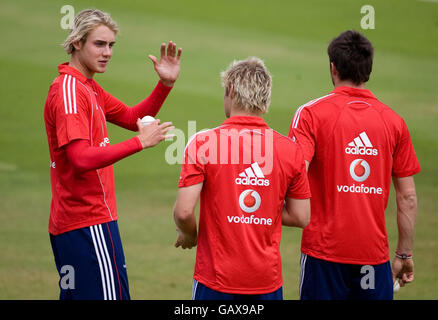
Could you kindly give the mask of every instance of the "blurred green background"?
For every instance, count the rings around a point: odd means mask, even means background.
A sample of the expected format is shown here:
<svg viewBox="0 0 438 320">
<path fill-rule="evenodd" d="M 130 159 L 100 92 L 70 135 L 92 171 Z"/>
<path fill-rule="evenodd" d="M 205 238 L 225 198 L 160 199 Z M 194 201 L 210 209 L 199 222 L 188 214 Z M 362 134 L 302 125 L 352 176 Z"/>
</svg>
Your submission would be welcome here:
<svg viewBox="0 0 438 320">
<path fill-rule="evenodd" d="M 381 1 L 323 0 L 295 1 L 227 0 L 144 1 L 35 1 L 3 0 L 0 4 L 0 71 L 0 299 L 58 299 L 58 278 L 51 250 L 47 228 L 50 202 L 49 157 L 43 117 L 44 104 L 50 83 L 57 75 L 57 65 L 69 59 L 60 46 L 68 32 L 60 27 L 62 5 L 72 5 L 76 12 L 90 7 L 109 12 L 121 27 L 113 57 L 106 73 L 95 77 L 102 87 L 129 105 L 136 104 L 150 93 L 158 80 L 147 54 L 159 55 L 159 44 L 172 40 L 183 48 L 181 76 L 157 117 L 172 122 L 187 134 L 187 120 L 196 120 L 197 130 L 215 127 L 224 120 L 220 74 L 233 60 L 256 56 L 263 59 L 273 76 L 272 104 L 266 119 L 269 125 L 286 135 L 293 115 L 299 106 L 332 90 L 326 49 L 330 40 L 346 29 L 355 29 L 364 33 L 372 42 L 375 48 L 374 68 L 368 86 L 376 96 L 402 116 L 408 125 L 423 170 L 416 178 L 419 207 L 415 241 L 415 282 L 396 294 L 396 299 L 438 299 L 438 243 L 437 239 L 438 221 L 436 200 L 438 193 L 438 138 L 435 132 L 438 122 L 438 1 L 390 0 Z M 181 250 L 173 247 L 176 235 L 172 214 L 177 188 L 180 166 L 167 164 L 164 155 L 169 142 L 165 142 L 154 148 L 139 153 L 116 164 L 115 169 L 119 222 L 126 257 L 132 299 L 190 299 L 195 255 L 195 250 Z M 285 299 L 298 299 L 300 229 L 283 228 L 282 250 Z M 397 238 L 394 195 L 392 193 L 386 214 L 391 257 L 395 249 Z M 361 30 L 361 9 L 367 3 L 375 8 L 375 30 Z M 118 143 L 134 135 L 110 124 L 108 128 L 112 143 Z"/>
</svg>

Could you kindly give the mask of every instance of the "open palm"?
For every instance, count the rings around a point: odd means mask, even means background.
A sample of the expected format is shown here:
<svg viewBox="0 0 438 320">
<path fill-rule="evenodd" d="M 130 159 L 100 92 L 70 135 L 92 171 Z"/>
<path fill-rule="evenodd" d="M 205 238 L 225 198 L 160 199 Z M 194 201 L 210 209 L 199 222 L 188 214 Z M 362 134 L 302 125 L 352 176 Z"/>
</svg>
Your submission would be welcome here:
<svg viewBox="0 0 438 320">
<path fill-rule="evenodd" d="M 148 55 L 154 64 L 154 68 L 163 83 L 168 86 L 172 86 L 177 79 L 179 75 L 180 71 L 180 60 L 182 49 L 180 48 L 176 51 L 176 45 L 170 40 L 166 52 L 166 45 L 164 42 L 161 46 L 160 51 L 160 61 L 153 55 Z"/>
</svg>

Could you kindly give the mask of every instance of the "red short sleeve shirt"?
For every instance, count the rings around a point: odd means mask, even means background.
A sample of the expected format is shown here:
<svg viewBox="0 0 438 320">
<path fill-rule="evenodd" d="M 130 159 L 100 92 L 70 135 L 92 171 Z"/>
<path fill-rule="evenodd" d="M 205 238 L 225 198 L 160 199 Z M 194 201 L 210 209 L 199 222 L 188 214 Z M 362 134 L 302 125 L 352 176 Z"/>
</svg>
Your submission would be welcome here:
<svg viewBox="0 0 438 320">
<path fill-rule="evenodd" d="M 391 109 L 379 101 L 369 90 L 346 87 L 338 87 L 328 95 L 311 101 L 298 109 L 292 121 L 289 136 L 302 147 L 305 159 L 310 162 L 308 174 L 312 192 L 310 224 L 304 229 L 302 239 L 302 251 L 314 257 L 335 262 L 353 264 L 379 264 L 388 261 L 388 242 L 385 224 L 385 214 L 391 183 L 391 176 L 402 177 L 414 175 L 421 170 L 405 122 Z"/>
<path fill-rule="evenodd" d="M 203 284 L 217 291 L 242 294 L 261 294 L 275 291 L 282 285 L 281 260 L 279 248 L 281 236 L 281 212 L 286 197 L 301 199 L 309 198 L 310 194 L 304 160 L 300 150 L 292 140 L 270 129 L 260 117 L 230 117 L 220 127 L 195 134 L 187 145 L 179 183 L 180 188 L 186 187 L 203 182 L 201 194 L 197 252 L 194 278 Z"/>
<path fill-rule="evenodd" d="M 77 139 L 89 140 L 92 147 L 104 147 L 109 144 L 109 140 L 106 125 L 105 92 L 91 79 L 86 79 L 80 72 L 66 64 L 61 64 L 58 68 L 60 75 L 55 79 L 50 87 L 47 99 L 45 104 L 44 117 L 49 146 L 52 196 L 49 224 L 49 233 L 56 235 L 72 230 L 109 221 L 117 220 L 117 215 L 114 184 L 113 167 L 109 166 L 77 175 L 68 162 L 66 152 L 64 147 L 70 142 Z"/>
</svg>

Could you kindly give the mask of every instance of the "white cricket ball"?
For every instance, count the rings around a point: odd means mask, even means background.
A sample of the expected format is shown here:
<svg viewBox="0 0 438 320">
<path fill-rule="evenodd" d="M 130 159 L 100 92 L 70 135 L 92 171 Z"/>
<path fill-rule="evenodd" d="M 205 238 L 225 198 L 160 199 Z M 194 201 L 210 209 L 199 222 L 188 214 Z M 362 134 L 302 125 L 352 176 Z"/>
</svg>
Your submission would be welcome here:
<svg viewBox="0 0 438 320">
<path fill-rule="evenodd" d="M 399 291 L 400 289 L 400 285 L 398 279 L 396 279 L 394 283 L 393 290 L 394 293 Z"/>
<path fill-rule="evenodd" d="M 144 126 L 146 126 L 150 124 L 156 120 L 154 117 L 150 116 L 144 116 L 141 120 L 141 124 Z"/>
</svg>

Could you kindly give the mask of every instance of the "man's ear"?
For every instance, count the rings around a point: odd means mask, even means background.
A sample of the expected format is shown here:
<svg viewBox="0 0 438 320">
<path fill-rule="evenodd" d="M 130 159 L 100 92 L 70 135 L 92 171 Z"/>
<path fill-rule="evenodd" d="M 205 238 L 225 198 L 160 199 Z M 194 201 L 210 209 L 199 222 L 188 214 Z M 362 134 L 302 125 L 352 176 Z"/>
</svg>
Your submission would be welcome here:
<svg viewBox="0 0 438 320">
<path fill-rule="evenodd" d="M 80 40 L 73 42 L 72 44 L 75 50 L 76 51 L 80 50 L 82 48 L 83 44 L 84 43 Z"/>
<path fill-rule="evenodd" d="M 331 73 L 333 76 L 337 76 L 338 74 L 338 72 L 333 62 L 330 62 L 330 69 Z"/>
<path fill-rule="evenodd" d="M 229 90 L 228 98 L 229 97 L 231 99 L 233 98 L 234 94 L 234 86 L 235 85 L 231 84 Z"/>
</svg>

